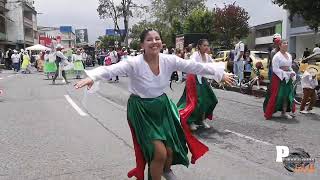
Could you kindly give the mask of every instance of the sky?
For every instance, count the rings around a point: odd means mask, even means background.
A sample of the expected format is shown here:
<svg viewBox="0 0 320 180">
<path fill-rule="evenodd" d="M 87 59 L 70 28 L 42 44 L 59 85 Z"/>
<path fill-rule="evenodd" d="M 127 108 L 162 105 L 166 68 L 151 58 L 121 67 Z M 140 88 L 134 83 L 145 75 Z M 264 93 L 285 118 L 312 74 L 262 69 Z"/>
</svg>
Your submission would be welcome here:
<svg viewBox="0 0 320 180">
<path fill-rule="evenodd" d="M 105 29 L 114 27 L 111 19 L 107 20 L 102 20 L 100 19 L 96 10 L 98 6 L 98 0 L 36 0 L 34 5 L 39 14 L 38 15 L 38 26 L 55 26 L 57 27 L 65 25 L 69 25 L 73 26 L 73 30 L 75 29 L 88 28 L 89 40 L 92 44 L 100 35 L 105 35 Z M 273 0 L 207 0 L 206 4 L 209 9 L 216 6 L 223 7 L 224 3 L 229 4 L 234 2 L 244 8 L 245 8 L 251 18 L 250 17 L 249 24 L 251 26 L 266 23 L 282 19 L 284 12 L 281 8 L 271 2 Z M 139 0 L 137 1 L 146 4 L 150 4 L 150 1 L 146 0 Z M 131 19 L 131 25 L 139 21 L 141 19 Z M 116 2 L 120 2 L 120 0 L 113 0 Z M 120 26 L 124 23 L 120 22 Z M 144 19 L 148 16 L 146 15 L 143 19 Z"/>
</svg>

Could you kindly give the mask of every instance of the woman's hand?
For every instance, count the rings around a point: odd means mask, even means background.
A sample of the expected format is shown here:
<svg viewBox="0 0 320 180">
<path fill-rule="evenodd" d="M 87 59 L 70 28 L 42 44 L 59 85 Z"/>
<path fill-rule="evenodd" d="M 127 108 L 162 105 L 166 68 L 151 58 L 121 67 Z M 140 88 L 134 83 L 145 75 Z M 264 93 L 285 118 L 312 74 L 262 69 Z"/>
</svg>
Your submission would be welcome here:
<svg viewBox="0 0 320 180">
<path fill-rule="evenodd" d="M 81 87 L 87 86 L 88 91 L 92 86 L 94 83 L 94 81 L 90 78 L 88 77 L 84 79 L 79 81 L 74 85 L 76 89 L 83 88 Z"/>
<path fill-rule="evenodd" d="M 223 75 L 222 82 L 223 82 L 229 85 L 229 86 L 233 86 L 236 80 L 234 78 L 234 74 L 226 73 Z"/>
</svg>

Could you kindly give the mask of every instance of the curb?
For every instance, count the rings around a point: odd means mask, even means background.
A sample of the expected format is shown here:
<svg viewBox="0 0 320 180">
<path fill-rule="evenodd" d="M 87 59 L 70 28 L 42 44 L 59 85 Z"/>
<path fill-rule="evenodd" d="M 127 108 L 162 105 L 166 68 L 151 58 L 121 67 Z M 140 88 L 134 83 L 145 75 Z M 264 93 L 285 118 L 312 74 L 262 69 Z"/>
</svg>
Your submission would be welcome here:
<svg viewBox="0 0 320 180">
<path fill-rule="evenodd" d="M 264 90 L 252 90 L 252 94 L 246 94 L 249 95 L 257 97 L 265 97 L 266 95 L 266 91 Z M 230 91 L 237 92 L 242 94 L 244 94 L 240 92 L 240 88 L 238 87 L 225 87 L 225 90 Z M 315 107 L 320 107 L 320 100 L 317 100 L 316 105 L 315 103 Z M 219 89 L 223 89 L 219 87 L 220 88 L 216 87 L 214 88 Z M 298 98 L 299 102 L 301 99 L 299 96 Z"/>
</svg>

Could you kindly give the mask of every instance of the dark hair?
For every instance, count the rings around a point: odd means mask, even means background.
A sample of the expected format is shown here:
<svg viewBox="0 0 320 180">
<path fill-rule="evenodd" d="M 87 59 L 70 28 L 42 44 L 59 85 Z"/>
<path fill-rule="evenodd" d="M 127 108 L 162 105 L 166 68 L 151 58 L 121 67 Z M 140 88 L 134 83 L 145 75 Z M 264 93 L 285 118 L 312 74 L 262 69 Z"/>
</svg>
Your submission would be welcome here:
<svg viewBox="0 0 320 180">
<path fill-rule="evenodd" d="M 140 43 L 143 43 L 148 33 L 152 31 L 156 31 L 159 35 L 161 40 L 161 34 L 158 30 L 152 29 L 145 29 L 140 35 Z"/>
<path fill-rule="evenodd" d="M 198 43 L 197 44 L 198 49 L 200 46 L 201 45 L 205 42 L 210 42 L 206 39 L 199 39 Z"/>
</svg>

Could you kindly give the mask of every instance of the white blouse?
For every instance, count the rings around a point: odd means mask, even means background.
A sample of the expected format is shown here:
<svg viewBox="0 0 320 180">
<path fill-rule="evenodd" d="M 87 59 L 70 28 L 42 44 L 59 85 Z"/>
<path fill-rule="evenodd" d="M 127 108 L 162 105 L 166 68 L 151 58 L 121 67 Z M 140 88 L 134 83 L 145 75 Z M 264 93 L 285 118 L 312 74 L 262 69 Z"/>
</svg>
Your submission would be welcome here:
<svg viewBox="0 0 320 180">
<path fill-rule="evenodd" d="M 213 60 L 206 52 L 205 55 L 205 61 L 203 61 L 202 57 L 199 51 L 195 51 L 197 52 L 194 52 L 190 58 L 191 59 L 197 61 L 195 62 L 204 63 L 212 63 L 213 61 Z M 202 76 L 198 75 L 197 74 L 197 79 L 200 84 L 202 84 Z M 206 76 L 207 78 L 212 79 L 212 77 L 208 76 Z"/>
<path fill-rule="evenodd" d="M 117 75 L 123 75 L 127 74 L 129 77 L 129 91 L 133 94 L 137 95 L 142 98 L 154 98 L 159 96 L 163 94 L 165 89 L 170 83 L 171 74 L 175 71 L 179 71 L 196 74 L 204 75 L 208 74 L 213 76 L 219 83 L 224 75 L 224 63 L 199 63 L 195 61 L 188 61 L 178 57 L 174 55 L 160 54 L 159 61 L 159 66 L 160 72 L 157 76 L 152 72 L 149 66 L 145 61 L 142 54 L 134 57 L 128 56 L 128 60 L 119 62 L 119 63 L 109 66 L 101 66 L 92 70 L 86 71 L 88 76 L 95 81 L 104 79 L 107 80 Z"/>
<path fill-rule="evenodd" d="M 279 80 L 286 80 L 287 83 L 290 79 L 291 77 L 289 76 L 293 73 L 296 74 L 295 73 L 292 68 L 292 56 L 288 53 L 286 53 L 289 58 L 287 60 L 286 58 L 280 51 L 276 53 L 273 58 L 272 63 L 273 72 L 281 79 Z M 289 71 L 285 71 L 280 68 L 284 66 L 289 67 Z M 295 76 L 292 78 L 294 81 L 295 77 Z"/>
<path fill-rule="evenodd" d="M 82 61 L 83 59 L 82 55 L 80 54 L 81 55 L 73 54 L 72 56 L 72 60 L 73 62 L 78 61 Z"/>
<path fill-rule="evenodd" d="M 205 62 L 202 60 L 202 56 L 201 56 L 200 52 L 197 51 L 195 52 L 191 55 L 190 59 L 192 59 L 198 62 L 208 63 L 210 62 L 211 64 L 213 61 L 214 60 L 210 57 L 211 56 L 206 53 L 205 54 L 205 60 L 206 58 Z"/>
</svg>

